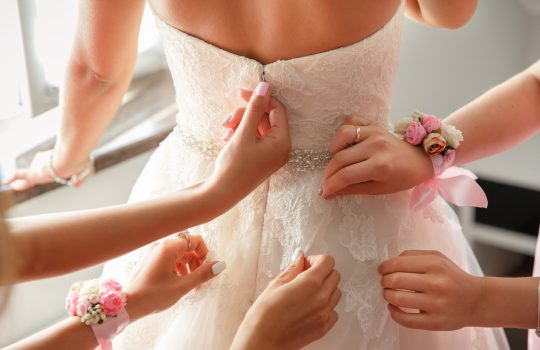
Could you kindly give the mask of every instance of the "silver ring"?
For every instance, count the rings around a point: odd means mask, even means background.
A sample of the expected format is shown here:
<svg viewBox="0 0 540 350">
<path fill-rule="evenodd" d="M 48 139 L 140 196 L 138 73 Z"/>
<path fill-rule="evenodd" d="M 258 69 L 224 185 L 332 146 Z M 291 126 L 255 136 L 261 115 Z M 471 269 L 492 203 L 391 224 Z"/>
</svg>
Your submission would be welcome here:
<svg viewBox="0 0 540 350">
<path fill-rule="evenodd" d="M 192 249 L 192 244 L 188 230 L 186 230 L 176 233 L 176 236 L 180 239 L 186 239 L 188 247 L 188 251 L 191 251 Z"/>
<path fill-rule="evenodd" d="M 353 142 L 353 144 L 356 144 L 360 142 L 360 136 L 361 128 L 360 126 L 356 126 L 356 133 L 355 138 Z"/>
</svg>

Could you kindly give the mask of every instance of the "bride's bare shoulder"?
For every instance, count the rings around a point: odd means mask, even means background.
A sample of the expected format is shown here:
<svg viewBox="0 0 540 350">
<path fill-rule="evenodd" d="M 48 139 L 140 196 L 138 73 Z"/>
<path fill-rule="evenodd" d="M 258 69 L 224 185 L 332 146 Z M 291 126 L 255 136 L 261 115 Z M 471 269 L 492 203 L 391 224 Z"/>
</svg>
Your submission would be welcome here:
<svg viewBox="0 0 540 350">
<path fill-rule="evenodd" d="M 182 0 L 150 0 L 154 13 L 170 25 L 228 51 L 256 59 L 261 62 L 267 63 L 277 60 L 304 56 L 348 45 L 361 40 L 377 31 L 394 16 L 400 5 L 402 0 L 373 1 L 369 0 L 298 0 L 294 1 L 284 0 L 267 1 L 263 0 L 200 0 L 196 1 Z"/>
</svg>

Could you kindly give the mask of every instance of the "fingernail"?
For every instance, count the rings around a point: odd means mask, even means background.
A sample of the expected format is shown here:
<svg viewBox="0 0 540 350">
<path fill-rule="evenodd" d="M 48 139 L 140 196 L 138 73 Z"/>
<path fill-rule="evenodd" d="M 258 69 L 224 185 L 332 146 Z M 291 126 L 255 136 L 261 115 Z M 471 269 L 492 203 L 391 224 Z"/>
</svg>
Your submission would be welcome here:
<svg viewBox="0 0 540 350">
<path fill-rule="evenodd" d="M 267 92 L 268 92 L 269 84 L 266 82 L 260 82 L 257 86 L 254 92 L 256 96 L 266 96 Z"/>
<path fill-rule="evenodd" d="M 223 122 L 222 125 L 225 126 L 229 123 L 232 117 L 232 114 L 229 114 Z"/>
<path fill-rule="evenodd" d="M 293 254 L 291 260 L 291 262 L 293 262 L 297 260 L 300 256 L 302 254 L 302 250 L 300 248 L 296 248 L 296 249 Z"/>
<path fill-rule="evenodd" d="M 220 261 L 212 266 L 212 270 L 214 275 L 218 275 L 219 274 L 225 270 L 227 266 L 225 261 Z"/>
<path fill-rule="evenodd" d="M 232 136 L 234 132 L 234 130 L 232 129 L 228 129 L 228 130 L 225 135 L 223 139 L 225 140 L 223 141 L 228 141 Z"/>
<path fill-rule="evenodd" d="M 319 196 L 322 196 L 323 192 L 323 188 L 321 188 L 323 187 L 319 188 L 318 192 Z"/>
</svg>

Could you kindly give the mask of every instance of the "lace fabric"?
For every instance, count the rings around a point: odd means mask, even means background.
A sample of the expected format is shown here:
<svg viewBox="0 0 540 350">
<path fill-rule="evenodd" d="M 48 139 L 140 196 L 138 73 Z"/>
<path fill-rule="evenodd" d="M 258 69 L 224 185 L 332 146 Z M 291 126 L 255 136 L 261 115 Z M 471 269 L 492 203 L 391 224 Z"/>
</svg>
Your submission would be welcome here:
<svg viewBox="0 0 540 350">
<path fill-rule="evenodd" d="M 440 250 L 467 270 L 479 270 L 452 211 L 442 201 L 438 201 L 419 214 L 408 211 L 409 192 L 383 196 L 351 196 L 325 201 L 317 195 L 326 158 L 316 167 L 285 167 L 273 175 L 249 196 L 225 214 L 192 230 L 205 238 L 212 258 L 227 261 L 228 270 L 182 299 L 174 308 L 131 325 L 115 342 L 119 349 L 227 349 L 249 306 L 274 277 L 288 265 L 294 250 L 299 247 L 307 254 L 329 253 L 336 258 L 336 267 L 342 276 L 343 299 L 337 309 L 341 317 L 333 330 L 324 338 L 310 345 L 306 349 L 456 349 L 455 345 L 480 344 L 479 349 L 507 349 L 499 330 L 464 330 L 453 332 L 425 332 L 408 330 L 397 326 L 390 318 L 383 299 L 377 269 L 379 263 L 407 248 Z M 396 73 L 404 5 L 379 32 L 355 44 L 309 56 L 262 65 L 257 61 L 230 53 L 180 31 L 156 19 L 175 86 L 178 106 L 177 127 L 159 147 L 145 168 L 133 190 L 131 200 L 135 201 L 166 193 L 202 180 L 211 173 L 216 150 L 223 135 L 222 119 L 242 102 L 236 96 L 237 87 L 254 89 L 263 73 L 272 86 L 272 94 L 285 105 L 289 118 L 294 155 L 326 150 L 334 132 L 347 116 L 357 114 L 386 126 Z M 144 248 L 106 264 L 104 275 L 124 279 Z M 306 164 L 305 158 L 300 157 L 299 164 Z"/>
</svg>

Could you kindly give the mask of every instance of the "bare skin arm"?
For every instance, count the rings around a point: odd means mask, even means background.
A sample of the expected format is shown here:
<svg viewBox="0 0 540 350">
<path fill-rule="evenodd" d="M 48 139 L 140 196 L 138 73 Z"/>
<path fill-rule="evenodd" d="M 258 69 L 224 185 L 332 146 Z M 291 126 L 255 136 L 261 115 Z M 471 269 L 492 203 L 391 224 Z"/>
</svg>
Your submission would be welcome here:
<svg viewBox="0 0 540 350">
<path fill-rule="evenodd" d="M 291 145 L 286 114 L 283 106 L 270 96 L 269 87 L 264 96 L 253 95 L 246 108 L 241 122 L 235 134 L 220 153 L 215 165 L 214 171 L 208 179 L 198 184 L 163 197 L 137 203 L 100 209 L 7 220 L 12 232 L 16 256 L 20 257 L 17 269 L 17 281 L 41 278 L 68 272 L 98 263 L 127 252 L 172 233 L 206 222 L 223 213 L 247 195 L 269 176 L 287 162 Z M 257 138 L 256 132 L 259 122 L 267 110 L 270 127 L 265 137 Z"/>
<path fill-rule="evenodd" d="M 467 23 L 473 15 L 476 9 L 478 0 L 406 0 L 406 15 L 417 22 L 434 27 L 454 29 L 461 27 Z"/>
<path fill-rule="evenodd" d="M 463 132 L 465 139 L 460 145 L 456 152 L 456 161 L 459 165 L 498 153 L 511 148 L 540 131 L 540 60 L 526 70 L 494 88 L 472 102 L 450 115 L 446 121 L 454 125 Z"/>
<path fill-rule="evenodd" d="M 130 82 L 137 55 L 138 34 L 144 8 L 144 0 L 97 1 L 79 0 L 79 18 L 74 45 L 68 65 L 63 93 L 62 118 L 61 128 L 55 149 L 54 166 L 60 176 L 68 177 L 83 167 L 91 151 L 110 122 L 118 108 L 122 97 Z"/>
<path fill-rule="evenodd" d="M 61 124 L 53 154 L 53 166 L 59 176 L 65 178 L 80 173 L 87 163 L 89 155 L 118 109 L 122 98 L 130 82 L 137 55 L 138 34 L 145 2 L 144 0 L 121 0 L 117 1 L 97 0 L 79 0 L 79 14 L 73 46 L 67 66 L 65 79 L 61 93 Z M 52 182 L 52 178 L 47 170 L 48 154 L 41 157 L 37 155 L 30 169 L 20 169 L 9 182 L 18 190 L 23 190 L 38 184 Z"/>
</svg>

